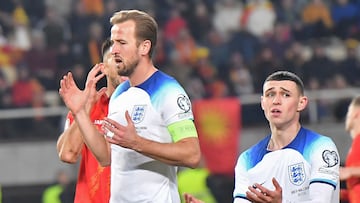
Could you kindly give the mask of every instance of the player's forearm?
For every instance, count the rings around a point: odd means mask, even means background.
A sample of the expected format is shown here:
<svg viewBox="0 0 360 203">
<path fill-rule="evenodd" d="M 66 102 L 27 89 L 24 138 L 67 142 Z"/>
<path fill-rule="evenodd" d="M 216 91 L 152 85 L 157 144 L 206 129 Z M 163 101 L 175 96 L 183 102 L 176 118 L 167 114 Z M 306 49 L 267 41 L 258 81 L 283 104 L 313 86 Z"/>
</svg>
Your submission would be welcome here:
<svg viewBox="0 0 360 203">
<path fill-rule="evenodd" d="M 77 160 L 80 155 L 83 144 L 83 142 L 81 132 L 76 123 L 75 121 L 70 127 L 65 130 L 59 137 L 57 144 L 58 155 L 59 155 L 60 160 L 69 163 L 76 163 Z"/>
<path fill-rule="evenodd" d="M 135 150 L 145 155 L 168 164 L 193 168 L 196 168 L 200 162 L 201 154 L 198 141 L 198 138 L 186 138 L 175 143 L 160 143 L 145 139 L 140 137 L 138 142 L 134 149 Z"/>
<path fill-rule="evenodd" d="M 83 110 L 74 115 L 74 116 L 77 123 L 83 136 L 83 139 L 88 148 L 90 149 L 98 161 L 102 166 L 106 166 L 110 164 L 110 152 L 108 144 L 105 139 L 103 135 L 97 130 L 95 126 L 91 121 L 88 114 L 87 114 L 85 110 Z"/>
</svg>

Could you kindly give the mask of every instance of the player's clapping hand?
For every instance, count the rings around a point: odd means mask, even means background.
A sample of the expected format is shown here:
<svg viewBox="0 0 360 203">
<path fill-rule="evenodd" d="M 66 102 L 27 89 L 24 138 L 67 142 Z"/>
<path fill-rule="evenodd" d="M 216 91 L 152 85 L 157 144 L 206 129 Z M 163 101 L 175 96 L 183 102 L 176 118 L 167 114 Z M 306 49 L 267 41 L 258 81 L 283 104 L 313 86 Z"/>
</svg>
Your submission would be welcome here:
<svg viewBox="0 0 360 203">
<path fill-rule="evenodd" d="M 257 203 L 281 203 L 282 201 L 282 189 L 280 185 L 274 177 L 272 180 L 275 190 L 273 191 L 268 189 L 261 184 L 259 184 L 257 183 L 252 186 L 250 186 L 248 187 L 249 191 L 246 192 L 247 198 L 249 200 L 252 202 Z"/>
<path fill-rule="evenodd" d="M 84 107 L 85 103 L 87 99 L 86 92 L 79 89 L 74 80 L 71 72 L 69 72 L 60 80 L 60 84 L 59 93 L 65 104 L 70 110 L 73 114 L 75 114 L 80 111 L 82 107 Z M 91 83 L 90 80 L 88 85 Z"/>
<path fill-rule="evenodd" d="M 88 74 L 86 82 L 86 89 L 90 87 L 89 91 L 88 100 L 86 103 L 86 109 L 89 114 L 90 110 L 94 104 L 98 101 L 103 94 L 105 94 L 107 88 L 106 87 L 102 87 L 98 92 L 96 89 L 96 84 L 99 80 L 105 76 L 105 75 L 101 70 L 105 64 L 101 63 L 100 64 L 96 64 L 90 71 Z M 93 84 L 88 84 L 91 82 Z"/>
<path fill-rule="evenodd" d="M 135 126 L 130 116 L 128 111 L 125 112 L 125 117 L 127 122 L 126 126 L 122 125 L 115 121 L 109 118 L 104 118 L 105 122 L 103 124 L 104 131 L 107 132 L 106 137 L 107 141 L 113 144 L 116 144 L 122 146 L 122 147 L 136 150 L 136 147 L 139 142 L 138 141 L 139 137 L 136 132 Z"/>
</svg>

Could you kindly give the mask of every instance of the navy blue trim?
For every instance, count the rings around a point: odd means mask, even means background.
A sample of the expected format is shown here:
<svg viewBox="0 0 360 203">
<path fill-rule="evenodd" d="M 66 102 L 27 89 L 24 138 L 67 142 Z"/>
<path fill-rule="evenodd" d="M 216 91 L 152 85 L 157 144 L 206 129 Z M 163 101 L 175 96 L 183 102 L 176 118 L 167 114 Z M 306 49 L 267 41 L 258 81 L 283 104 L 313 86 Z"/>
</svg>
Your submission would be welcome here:
<svg viewBox="0 0 360 203">
<path fill-rule="evenodd" d="M 240 195 L 236 195 L 234 198 L 234 199 L 238 198 L 248 200 L 245 196 Z"/>
<path fill-rule="evenodd" d="M 331 183 L 326 181 L 316 180 L 315 181 L 311 181 L 309 185 L 313 183 L 322 183 L 330 185 L 334 188 L 334 191 L 336 189 L 336 185 L 335 185 Z"/>
</svg>

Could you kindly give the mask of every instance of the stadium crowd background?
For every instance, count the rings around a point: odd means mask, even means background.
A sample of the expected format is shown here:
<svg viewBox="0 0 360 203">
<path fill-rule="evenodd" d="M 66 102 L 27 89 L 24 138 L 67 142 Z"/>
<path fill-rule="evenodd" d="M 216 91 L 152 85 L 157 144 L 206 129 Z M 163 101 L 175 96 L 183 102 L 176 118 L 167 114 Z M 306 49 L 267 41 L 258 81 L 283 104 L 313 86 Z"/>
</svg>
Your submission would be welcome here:
<svg viewBox="0 0 360 203">
<path fill-rule="evenodd" d="M 61 102 L 49 102 L 48 96 L 57 91 L 59 80 L 66 71 L 72 71 L 79 85 L 83 87 L 88 70 L 96 63 L 100 62 L 100 45 L 105 38 L 110 36 L 110 26 L 109 19 L 116 10 L 134 8 L 147 11 L 155 17 L 159 24 L 159 37 L 154 61 L 158 68 L 175 76 L 184 86 L 192 99 L 214 98 L 234 96 L 243 97 L 247 95 L 260 92 L 262 82 L 269 73 L 279 69 L 290 70 L 302 77 L 308 90 L 319 89 L 339 89 L 347 87 L 359 87 L 360 65 L 359 57 L 360 23 L 360 0 L 281 0 L 277 1 L 263 0 L 198 0 L 194 1 L 152 0 L 146 1 L 136 0 L 132 1 L 120 0 L 60 0 L 9 0 L 0 4 L 0 109 L 25 108 L 35 108 L 53 105 L 61 105 Z M 13 125 L 12 121 L 1 121 L 0 130 L 1 138 L 13 138 L 17 133 L 41 136 L 49 133 L 36 133 L 36 125 L 43 131 L 51 132 L 55 129 L 59 129 L 59 119 L 51 119 L 40 117 L 20 120 L 23 124 L 22 128 Z M 319 108 L 321 115 L 334 114 L 325 108 Z"/>
<path fill-rule="evenodd" d="M 159 36 L 154 61 L 159 69 L 171 74 L 183 84 L 192 100 L 229 97 L 237 96 L 241 99 L 260 92 L 263 81 L 268 74 L 279 69 L 293 71 L 303 78 L 307 90 L 339 90 L 350 87 L 360 87 L 360 13 L 360 0 L 177 0 L 57 0 L 6 0 L 0 4 L 0 110 L 31 108 L 35 109 L 50 106 L 63 106 L 57 92 L 60 78 L 68 71 L 72 71 L 78 84 L 83 87 L 88 70 L 96 63 L 100 62 L 100 46 L 103 40 L 111 35 L 109 19 L 115 11 L 123 9 L 139 9 L 151 13 L 159 24 Z M 50 117 L 36 116 L 30 118 L 0 119 L 0 141 L 37 140 L 56 140 L 62 129 L 63 116 Z M 348 100 L 335 103 L 326 100 L 317 102 L 320 118 L 326 119 L 330 116 L 339 121 L 343 119 Z M 259 121 L 264 122 L 263 114 L 258 105 L 248 105 L 241 110 L 248 116 L 242 118 L 243 125 L 255 124 Z M 13 196 L 20 194 L 17 189 Z"/>
</svg>

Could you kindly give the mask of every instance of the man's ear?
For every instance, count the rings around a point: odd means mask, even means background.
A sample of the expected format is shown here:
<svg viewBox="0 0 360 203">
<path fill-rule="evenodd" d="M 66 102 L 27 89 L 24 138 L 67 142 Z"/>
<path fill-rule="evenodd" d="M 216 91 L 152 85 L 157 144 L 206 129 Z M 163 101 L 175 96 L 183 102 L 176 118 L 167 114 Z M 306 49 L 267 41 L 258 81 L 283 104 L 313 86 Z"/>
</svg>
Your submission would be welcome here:
<svg viewBox="0 0 360 203">
<path fill-rule="evenodd" d="M 301 96 L 300 100 L 299 101 L 297 111 L 300 112 L 305 109 L 308 103 L 308 98 L 305 96 Z"/>
<path fill-rule="evenodd" d="M 100 63 L 100 69 L 102 73 L 106 73 L 106 68 L 104 63 Z"/>
<path fill-rule="evenodd" d="M 141 43 L 139 48 L 141 55 L 148 55 L 151 47 L 151 42 L 150 40 L 146 40 Z"/>
</svg>

